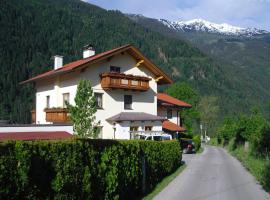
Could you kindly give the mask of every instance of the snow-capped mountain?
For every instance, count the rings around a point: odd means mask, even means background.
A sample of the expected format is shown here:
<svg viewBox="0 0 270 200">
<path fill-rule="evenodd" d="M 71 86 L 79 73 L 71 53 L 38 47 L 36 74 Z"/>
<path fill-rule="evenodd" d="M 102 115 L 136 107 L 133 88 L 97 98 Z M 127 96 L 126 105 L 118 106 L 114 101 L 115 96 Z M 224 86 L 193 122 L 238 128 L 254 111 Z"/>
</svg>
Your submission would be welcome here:
<svg viewBox="0 0 270 200">
<path fill-rule="evenodd" d="M 256 35 L 265 34 L 270 32 L 263 30 L 255 28 L 243 28 L 235 26 L 230 25 L 225 23 L 219 24 L 214 23 L 201 19 L 195 19 L 187 21 L 171 21 L 163 19 L 158 20 L 170 28 L 179 31 L 186 31 L 184 32 L 192 31 L 203 32 L 216 33 L 225 35 L 238 36 L 244 36 L 248 37 Z"/>
</svg>

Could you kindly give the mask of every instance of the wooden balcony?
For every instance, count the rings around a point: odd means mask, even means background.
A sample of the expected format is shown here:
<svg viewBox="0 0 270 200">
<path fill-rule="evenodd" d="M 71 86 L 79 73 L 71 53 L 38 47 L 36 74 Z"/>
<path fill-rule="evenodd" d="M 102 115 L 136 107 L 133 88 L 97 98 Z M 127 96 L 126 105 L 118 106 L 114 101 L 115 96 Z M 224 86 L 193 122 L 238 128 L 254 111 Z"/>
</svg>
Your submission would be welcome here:
<svg viewBox="0 0 270 200">
<path fill-rule="evenodd" d="M 103 73 L 100 75 L 101 81 L 101 85 L 104 90 L 115 89 L 121 89 L 139 91 L 147 91 L 149 88 L 149 82 L 151 79 L 147 77 L 137 76 L 132 75 L 128 75 L 121 73 Z"/>
<path fill-rule="evenodd" d="M 46 113 L 46 120 L 47 122 L 60 123 L 66 123 L 70 122 L 70 119 L 69 114 L 66 108 L 47 108 L 44 110 Z"/>
</svg>

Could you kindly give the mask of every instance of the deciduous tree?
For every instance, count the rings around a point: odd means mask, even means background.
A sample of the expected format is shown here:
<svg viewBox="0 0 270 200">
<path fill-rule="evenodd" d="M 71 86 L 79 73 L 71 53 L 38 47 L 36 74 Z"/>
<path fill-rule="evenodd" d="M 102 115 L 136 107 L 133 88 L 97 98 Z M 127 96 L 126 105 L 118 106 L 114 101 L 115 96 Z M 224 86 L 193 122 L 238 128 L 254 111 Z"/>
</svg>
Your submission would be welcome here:
<svg viewBox="0 0 270 200">
<path fill-rule="evenodd" d="M 97 128 L 99 123 L 96 122 L 96 119 L 95 114 L 97 110 L 96 105 L 96 100 L 94 95 L 93 92 L 90 81 L 86 80 L 81 80 L 78 85 L 75 100 L 75 105 L 72 105 L 66 102 L 67 103 L 67 107 L 71 115 L 71 120 L 73 123 L 74 128 L 75 132 L 78 136 L 96 138 L 98 134 L 98 128 Z"/>
</svg>

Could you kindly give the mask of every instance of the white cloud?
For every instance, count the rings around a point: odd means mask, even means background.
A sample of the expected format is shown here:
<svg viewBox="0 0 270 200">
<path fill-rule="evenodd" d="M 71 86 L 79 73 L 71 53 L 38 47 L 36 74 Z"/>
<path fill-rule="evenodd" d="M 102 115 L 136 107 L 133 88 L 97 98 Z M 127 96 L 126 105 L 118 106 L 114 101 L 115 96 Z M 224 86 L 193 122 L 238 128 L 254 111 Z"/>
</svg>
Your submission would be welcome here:
<svg viewBox="0 0 270 200">
<path fill-rule="evenodd" d="M 158 18 L 163 18 L 173 20 L 188 20 L 196 18 L 202 18 L 214 22 L 219 23 L 223 22 L 238 26 L 249 27 L 247 26 L 253 27 L 262 28 L 270 30 L 270 0 L 112 0 L 88 0 L 88 2 L 98 5 L 107 9 L 117 9 L 123 12 L 127 13 L 131 13 L 142 14 L 149 17 Z"/>
</svg>

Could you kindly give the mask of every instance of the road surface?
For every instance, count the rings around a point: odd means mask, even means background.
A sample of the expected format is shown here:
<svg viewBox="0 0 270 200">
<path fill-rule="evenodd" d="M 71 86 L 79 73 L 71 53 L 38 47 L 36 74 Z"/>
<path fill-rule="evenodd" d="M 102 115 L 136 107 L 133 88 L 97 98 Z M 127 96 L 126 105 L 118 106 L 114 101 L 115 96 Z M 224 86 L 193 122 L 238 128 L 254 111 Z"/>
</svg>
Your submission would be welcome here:
<svg viewBox="0 0 270 200">
<path fill-rule="evenodd" d="M 224 149 L 216 147 L 206 146 L 204 152 L 199 155 L 183 155 L 183 160 L 187 163 L 187 168 L 165 188 L 153 199 L 158 200 L 178 200 L 176 199 L 185 200 L 270 200 L 270 195 L 264 191 L 251 174 L 242 166 L 240 162 L 228 154 Z"/>
</svg>

